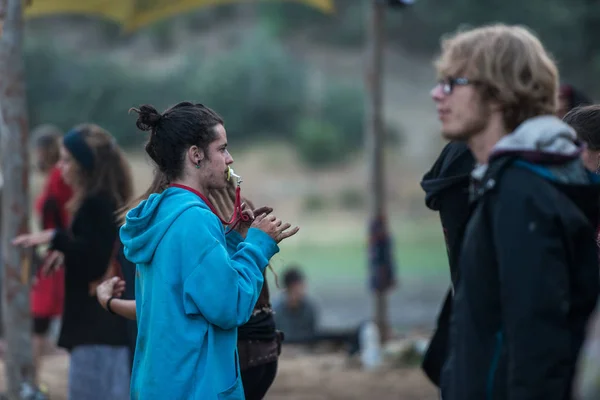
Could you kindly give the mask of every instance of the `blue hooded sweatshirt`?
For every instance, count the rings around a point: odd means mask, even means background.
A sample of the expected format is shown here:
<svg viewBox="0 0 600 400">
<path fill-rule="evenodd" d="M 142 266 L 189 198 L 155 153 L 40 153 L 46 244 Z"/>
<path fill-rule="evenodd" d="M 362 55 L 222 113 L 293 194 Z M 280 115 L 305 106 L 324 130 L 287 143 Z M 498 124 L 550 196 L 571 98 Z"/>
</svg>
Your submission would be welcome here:
<svg viewBox="0 0 600 400">
<path fill-rule="evenodd" d="M 182 400 L 243 400 L 244 396 L 238 363 L 237 347 L 237 327 L 244 324 L 250 317 L 262 287 L 264 269 L 273 255 L 279 250 L 275 241 L 259 229 L 250 228 L 244 241 L 239 234 L 232 232 L 226 236 L 220 220 L 196 193 L 182 188 L 170 187 L 162 193 L 152 195 L 128 213 L 120 234 L 127 259 L 136 264 L 136 305 L 138 332 L 131 384 L 131 398 L 147 400 L 159 399 Z"/>
</svg>

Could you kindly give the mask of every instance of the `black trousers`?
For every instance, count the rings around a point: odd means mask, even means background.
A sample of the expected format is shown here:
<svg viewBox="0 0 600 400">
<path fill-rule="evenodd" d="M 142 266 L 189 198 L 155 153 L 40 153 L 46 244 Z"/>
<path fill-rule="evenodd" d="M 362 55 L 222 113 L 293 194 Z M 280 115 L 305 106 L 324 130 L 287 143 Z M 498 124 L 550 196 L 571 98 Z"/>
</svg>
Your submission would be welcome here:
<svg viewBox="0 0 600 400">
<path fill-rule="evenodd" d="M 275 379 L 277 372 L 277 361 L 273 361 L 273 362 L 249 368 L 241 372 L 242 381 L 246 400 L 262 400 Z"/>
</svg>

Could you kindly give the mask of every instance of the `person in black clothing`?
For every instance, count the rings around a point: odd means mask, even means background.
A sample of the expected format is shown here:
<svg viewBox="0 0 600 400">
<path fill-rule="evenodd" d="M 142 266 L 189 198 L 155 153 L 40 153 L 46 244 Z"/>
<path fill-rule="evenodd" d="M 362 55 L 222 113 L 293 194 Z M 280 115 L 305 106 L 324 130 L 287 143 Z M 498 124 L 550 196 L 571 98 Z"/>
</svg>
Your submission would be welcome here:
<svg viewBox="0 0 600 400">
<path fill-rule="evenodd" d="M 596 176 L 586 170 L 580 158 L 581 151 L 574 130 L 555 116 L 558 82 L 558 70 L 537 38 L 524 28 L 498 24 L 461 32 L 444 40 L 437 66 L 440 82 L 431 92 L 442 124 L 442 134 L 447 139 L 466 142 L 478 164 L 471 175 L 469 219 L 464 229 L 460 251 L 452 254 L 456 267 L 450 326 L 449 351 L 440 379 L 443 400 L 520 399 L 566 400 L 571 398 L 576 364 L 584 338 L 586 325 L 595 307 L 600 288 L 595 233 L 599 215 L 600 184 Z"/>
<path fill-rule="evenodd" d="M 57 256 L 64 255 L 65 279 L 65 303 L 61 329 L 58 345 L 68 350 L 71 356 L 69 376 L 68 398 L 72 400 L 84 400 L 129 399 L 130 364 L 128 360 L 126 325 L 123 319 L 105 312 L 95 299 L 95 289 L 98 283 L 118 272 L 114 270 L 115 250 L 118 246 L 116 211 L 132 198 L 132 182 L 130 170 L 124 155 L 111 135 L 98 126 L 89 124 L 76 127 L 64 136 L 61 147 L 59 165 L 64 180 L 73 190 L 73 196 L 68 206 L 73 216 L 69 230 L 54 229 L 20 236 L 14 239 L 13 244 L 26 247 L 48 244 Z"/>
<path fill-rule="evenodd" d="M 563 121 L 575 129 L 578 137 L 586 146 L 582 153 L 582 158 L 585 165 L 589 170 L 596 173 L 600 173 L 600 104 L 581 106 L 571 110 L 563 117 Z"/>
<path fill-rule="evenodd" d="M 446 359 L 448 342 L 450 315 L 451 314 L 453 286 L 456 282 L 457 272 L 456 257 L 457 247 L 462 241 L 462 228 L 468 219 L 469 211 L 468 202 L 469 192 L 470 174 L 475 165 L 474 157 L 465 143 L 461 142 L 451 142 L 446 145 L 430 170 L 424 175 L 421 185 L 426 194 L 425 200 L 427 207 L 439 213 L 447 250 L 450 269 L 451 285 L 447 293 L 437 320 L 437 326 L 422 363 L 422 368 L 426 375 L 439 388 L 441 371 Z"/>
<path fill-rule="evenodd" d="M 598 361 L 600 357 L 600 316 L 597 309 L 588 326 L 587 338 L 582 348 L 582 355 L 578 363 L 577 376 L 575 387 L 575 398 L 579 400 L 596 400 L 600 398 L 600 365 Z M 582 153 L 582 160 L 589 171 L 600 174 L 600 104 L 589 105 L 577 107 L 570 111 L 563 117 L 563 121 L 572 127 L 577 133 L 578 138 L 587 146 Z M 597 240 L 600 248 L 600 235 L 597 235 Z"/>
<path fill-rule="evenodd" d="M 475 160 L 466 143 L 453 141 L 445 146 L 431 168 L 422 179 L 421 186 L 426 193 L 425 202 L 427 207 L 439 213 L 447 249 L 452 285 L 454 284 L 457 271 L 456 255 L 462 241 L 462 229 L 468 220 L 469 212 L 469 194 L 470 174 L 475 166 Z M 569 112 L 563 120 L 570 125 L 575 126 L 579 139 L 586 143 L 587 147 L 582 154 L 584 162 L 590 171 L 598 172 L 600 164 L 600 146 L 594 130 L 587 127 L 600 127 L 600 121 L 593 123 L 600 113 L 592 112 L 600 106 L 579 107 L 589 101 L 585 95 L 565 84 L 561 86 L 561 96 L 564 101 L 563 107 Z M 452 287 L 447 293 L 438 317 L 436 329 L 422 363 L 423 371 L 438 388 L 441 371 L 446 357 L 452 299 Z M 574 107 L 582 108 L 581 112 L 573 113 L 569 111 Z M 558 115 L 564 114 L 559 106 Z"/>
</svg>

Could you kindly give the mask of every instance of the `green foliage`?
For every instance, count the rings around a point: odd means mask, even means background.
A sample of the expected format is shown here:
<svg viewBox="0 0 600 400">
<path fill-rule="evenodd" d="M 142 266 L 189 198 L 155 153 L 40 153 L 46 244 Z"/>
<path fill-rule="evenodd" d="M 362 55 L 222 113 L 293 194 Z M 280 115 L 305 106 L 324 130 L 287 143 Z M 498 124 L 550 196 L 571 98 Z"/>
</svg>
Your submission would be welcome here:
<svg viewBox="0 0 600 400">
<path fill-rule="evenodd" d="M 345 209 L 352 210 L 358 210 L 363 209 L 366 205 L 366 196 L 365 191 L 355 188 L 346 188 L 340 192 L 339 197 L 340 206 Z"/>
<path fill-rule="evenodd" d="M 105 127 L 125 146 L 137 145 L 148 136 L 136 132 L 134 116 L 126 115 L 129 109 L 145 103 L 153 104 L 160 110 L 183 100 L 203 103 L 217 110 L 225 119 L 229 138 L 237 145 L 270 138 L 291 141 L 300 152 L 300 157 L 312 166 L 338 164 L 363 145 L 364 97 L 363 89 L 326 75 L 315 90 L 309 92 L 309 68 L 262 28 L 249 33 L 237 47 L 206 57 L 199 52 L 188 55 L 179 68 L 167 74 L 158 74 L 147 69 L 142 63 L 124 66 L 103 55 L 82 57 L 53 47 L 45 39 L 29 40 L 26 47 L 25 56 L 31 126 L 51 122 L 66 130 L 81 122 L 93 122 Z"/>
<path fill-rule="evenodd" d="M 455 0 L 451 2 L 441 2 L 437 0 L 417 0 L 413 6 L 398 10 L 388 10 L 386 17 L 386 47 L 391 48 L 400 48 L 429 56 L 439 50 L 440 38 L 462 27 L 473 26 L 498 22 L 525 25 L 535 32 L 559 63 L 562 79 L 590 89 L 600 89 L 595 78 L 600 70 L 594 58 L 599 54 L 596 39 L 600 33 L 600 3 L 594 0 L 491 0 L 487 1 L 473 0 Z M 298 5 L 276 3 L 268 5 L 269 13 L 263 14 L 270 24 L 274 22 L 281 28 L 278 32 L 289 36 L 301 32 L 320 44 L 358 48 L 364 44 L 369 12 L 368 2 L 361 0 L 336 0 L 336 14 L 331 16 L 324 16 Z"/>
<path fill-rule="evenodd" d="M 298 125 L 295 138 L 296 148 L 302 161 L 313 167 L 318 167 L 336 164 L 344 160 L 346 154 L 345 139 L 341 131 L 334 125 L 326 121 L 309 118 L 301 121 Z"/>
<path fill-rule="evenodd" d="M 316 194 L 311 194 L 306 196 L 303 201 L 303 211 L 310 212 L 321 211 L 325 209 L 329 206 L 329 201 L 323 196 L 319 194 L 315 193 Z"/>
<path fill-rule="evenodd" d="M 250 35 L 238 48 L 206 60 L 193 62 L 192 67 L 195 71 L 187 71 L 199 88 L 205 102 L 218 110 L 225 118 L 229 135 L 238 139 L 252 140 L 256 134 L 262 135 L 291 133 L 295 127 L 298 119 L 304 111 L 306 105 L 305 84 L 306 80 L 305 69 L 301 62 L 288 53 L 280 43 L 262 31 L 257 31 L 254 35 Z"/>
</svg>

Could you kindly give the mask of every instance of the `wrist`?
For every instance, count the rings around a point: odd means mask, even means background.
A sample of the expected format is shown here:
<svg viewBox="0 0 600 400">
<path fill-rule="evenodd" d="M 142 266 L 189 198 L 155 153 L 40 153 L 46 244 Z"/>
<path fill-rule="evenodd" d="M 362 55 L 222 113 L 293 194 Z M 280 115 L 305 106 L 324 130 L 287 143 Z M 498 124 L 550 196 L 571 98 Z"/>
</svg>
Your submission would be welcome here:
<svg viewBox="0 0 600 400">
<path fill-rule="evenodd" d="M 236 232 L 244 239 L 246 238 L 249 228 L 250 227 L 243 227 L 237 226 L 239 227 L 235 227 L 234 230 Z"/>
<path fill-rule="evenodd" d="M 104 304 L 105 304 L 105 309 L 112 314 L 115 314 L 111 307 L 111 303 L 116 297 L 114 296 L 112 296 L 108 298 Z"/>
</svg>

